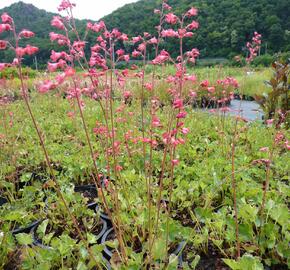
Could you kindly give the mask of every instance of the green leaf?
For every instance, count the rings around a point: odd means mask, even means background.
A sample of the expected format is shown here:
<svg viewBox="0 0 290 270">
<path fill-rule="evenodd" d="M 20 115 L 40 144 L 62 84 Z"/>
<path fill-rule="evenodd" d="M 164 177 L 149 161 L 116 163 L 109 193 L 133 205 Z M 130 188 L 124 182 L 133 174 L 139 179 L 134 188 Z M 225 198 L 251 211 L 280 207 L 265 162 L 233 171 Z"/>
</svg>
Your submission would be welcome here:
<svg viewBox="0 0 290 270">
<path fill-rule="evenodd" d="M 223 259 L 223 260 L 231 269 L 236 270 L 264 270 L 264 268 L 258 257 L 255 257 L 249 254 L 245 254 L 239 261 L 237 261 L 229 259 Z"/>
<path fill-rule="evenodd" d="M 276 205 L 278 206 L 274 207 L 270 213 L 271 217 L 282 226 L 287 226 L 288 222 L 290 218 L 290 216 L 288 208 L 284 205 Z"/>
<path fill-rule="evenodd" d="M 194 259 L 191 263 L 190 266 L 193 268 L 191 269 L 195 269 L 198 264 L 200 260 L 200 256 L 198 255 L 196 255 Z"/>
<path fill-rule="evenodd" d="M 77 266 L 77 270 L 87 270 L 88 269 L 84 263 L 80 261 Z"/>
<path fill-rule="evenodd" d="M 43 221 L 42 222 L 39 226 L 38 225 L 37 231 L 39 234 L 44 235 L 45 235 L 46 230 L 49 220 L 47 219 Z"/>
<path fill-rule="evenodd" d="M 20 245 L 31 245 L 33 242 L 33 238 L 31 234 L 21 233 L 20 233 L 16 235 L 16 238 Z"/>
<path fill-rule="evenodd" d="M 161 259 L 161 261 L 164 257 L 165 259 L 166 253 L 167 253 L 165 249 L 166 243 L 165 239 L 157 238 L 159 239 L 156 239 L 155 243 L 152 249 L 152 254 L 153 258 L 157 260 L 157 259 Z"/>
</svg>

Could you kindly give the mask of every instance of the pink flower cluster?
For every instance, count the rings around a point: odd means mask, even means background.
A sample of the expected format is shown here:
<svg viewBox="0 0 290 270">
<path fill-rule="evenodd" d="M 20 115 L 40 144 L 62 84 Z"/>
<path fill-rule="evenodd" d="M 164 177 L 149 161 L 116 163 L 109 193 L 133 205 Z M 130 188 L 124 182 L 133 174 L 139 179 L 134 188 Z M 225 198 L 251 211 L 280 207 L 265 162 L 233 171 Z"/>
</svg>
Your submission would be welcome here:
<svg viewBox="0 0 290 270">
<path fill-rule="evenodd" d="M 24 29 L 19 33 L 17 34 L 15 30 L 14 23 L 13 19 L 7 13 L 3 13 L 1 16 L 2 23 L 0 25 L 0 34 L 5 31 L 13 31 L 16 40 L 16 47 L 13 47 L 12 44 L 4 40 L 0 40 L 0 50 L 5 50 L 8 46 L 9 45 L 15 52 L 15 56 L 17 57 L 13 59 L 12 63 L 0 63 L 0 70 L 2 70 L 6 68 L 7 67 L 19 65 L 21 61 L 21 58 L 26 55 L 32 55 L 38 52 L 39 50 L 37 47 L 29 45 L 29 44 L 24 47 L 19 47 L 18 44 L 19 39 L 24 38 L 29 38 L 34 37 L 35 34 L 31 31 Z"/>
<path fill-rule="evenodd" d="M 62 11 L 65 10 L 70 9 L 76 6 L 73 2 L 72 4 L 69 0 L 62 0 L 62 1 L 58 8 L 58 11 Z"/>
<path fill-rule="evenodd" d="M 252 39 L 252 42 L 248 42 L 247 45 L 246 45 L 249 52 L 249 56 L 246 59 L 246 60 L 248 63 L 252 62 L 257 55 L 260 49 L 261 45 L 261 40 L 262 36 L 258 32 L 254 32 L 254 35 Z"/>
<path fill-rule="evenodd" d="M 13 30 L 12 26 L 13 22 L 13 20 L 7 13 L 3 13 L 1 16 L 2 24 L 0 24 L 0 35 L 3 32 L 7 31 L 11 31 Z"/>
<path fill-rule="evenodd" d="M 17 56 L 21 58 L 22 57 L 25 55 L 32 55 L 38 52 L 40 50 L 37 47 L 33 46 L 32 46 L 28 44 L 25 48 L 19 47 L 18 46 L 15 50 Z"/>
</svg>

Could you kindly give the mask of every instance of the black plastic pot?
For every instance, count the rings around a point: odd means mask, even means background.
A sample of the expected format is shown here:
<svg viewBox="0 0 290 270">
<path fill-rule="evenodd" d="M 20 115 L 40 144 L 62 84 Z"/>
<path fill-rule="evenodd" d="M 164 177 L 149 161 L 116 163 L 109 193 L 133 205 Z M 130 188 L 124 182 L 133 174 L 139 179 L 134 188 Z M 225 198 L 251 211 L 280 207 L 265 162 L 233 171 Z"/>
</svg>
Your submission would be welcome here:
<svg viewBox="0 0 290 270">
<path fill-rule="evenodd" d="M 98 193 L 97 189 L 95 185 L 85 185 L 83 186 L 75 186 L 74 191 L 80 193 L 87 194 L 90 196 L 87 196 L 93 199 L 98 197 Z M 97 204 L 96 202 L 90 202 L 92 203 L 88 203 L 87 207 L 90 209 L 96 209 L 94 208 L 98 205 Z"/>
<path fill-rule="evenodd" d="M 114 234 L 114 229 L 112 228 L 105 233 L 101 239 L 101 244 L 103 244 L 104 245 L 103 256 L 108 262 L 111 260 L 113 253 L 112 251 L 113 249 L 107 246 L 105 243 L 108 239 L 109 235 Z M 177 269 L 181 269 L 183 264 L 183 256 L 182 252 L 187 242 L 183 241 L 179 243 L 177 247 L 173 252 L 172 254 L 176 254 L 174 255 L 178 256 L 178 264 Z M 111 267 L 107 269 L 111 269 Z"/>
<path fill-rule="evenodd" d="M 0 207 L 8 202 L 8 200 L 4 197 L 0 197 Z"/>
<path fill-rule="evenodd" d="M 44 249 L 52 249 L 52 247 L 44 245 L 41 240 L 37 237 L 37 235 L 36 231 L 38 226 L 37 227 L 38 223 L 37 225 L 32 228 L 31 228 L 30 232 L 32 233 L 34 241 L 33 242 L 34 245 Z M 106 221 L 102 219 L 100 219 L 103 225 L 102 230 L 96 235 L 96 239 L 100 244 L 103 235 L 105 234 L 108 229 L 108 226 Z"/>
<path fill-rule="evenodd" d="M 12 234 L 25 233 L 29 233 L 33 227 L 37 226 L 41 221 L 42 220 L 37 220 L 33 222 L 25 227 L 19 227 L 12 230 L 11 231 Z M 6 198 L 2 197 L 0 197 L 0 207 L 9 202 L 8 201 Z"/>
<path fill-rule="evenodd" d="M 101 210 L 98 204 L 97 204 L 95 208 L 95 211 L 100 214 L 100 217 L 105 220 L 110 224 L 111 224 L 111 220 L 109 216 L 103 212 Z"/>
<path fill-rule="evenodd" d="M 183 241 L 179 243 L 177 248 L 176 249 L 173 253 L 174 254 L 177 256 L 178 256 L 178 268 L 182 268 L 183 262 L 183 249 L 185 248 L 186 244 L 186 243 L 187 242 Z"/>
<path fill-rule="evenodd" d="M 11 231 L 12 233 L 13 234 L 24 233 L 28 233 L 32 230 L 31 229 L 38 225 L 41 221 L 42 220 L 37 220 L 33 222 L 27 226 L 26 227 L 18 228 Z"/>
<path fill-rule="evenodd" d="M 104 266 L 106 270 L 111 270 L 112 268 L 110 263 L 106 258 L 102 257 L 103 265 Z"/>
<path fill-rule="evenodd" d="M 87 193 L 91 196 L 88 196 L 92 198 L 97 198 L 98 196 L 98 190 L 95 184 L 89 184 L 91 185 L 87 185 L 75 186 L 74 191 L 76 192 L 83 193 Z M 110 179 L 107 177 L 101 177 L 100 179 L 103 190 L 104 189 L 106 188 L 105 185 L 105 179 Z M 90 209 L 94 209 L 97 204 L 98 203 L 92 202 L 94 203 L 89 203 L 88 206 Z M 107 218 L 105 217 L 104 217 L 105 219 Z M 109 180 L 112 181 L 114 180 Z"/>
<path fill-rule="evenodd" d="M 240 100 L 253 101 L 255 100 L 255 98 L 251 96 L 247 95 L 234 94 L 234 99 Z"/>
<path fill-rule="evenodd" d="M 113 254 L 112 251 L 113 249 L 107 246 L 105 243 L 107 240 L 110 234 L 114 234 L 114 230 L 115 229 L 111 228 L 110 229 L 106 231 L 106 233 L 102 236 L 101 240 L 101 244 L 105 245 L 104 246 L 103 255 L 106 260 L 110 261 L 110 258 L 111 260 Z"/>
</svg>

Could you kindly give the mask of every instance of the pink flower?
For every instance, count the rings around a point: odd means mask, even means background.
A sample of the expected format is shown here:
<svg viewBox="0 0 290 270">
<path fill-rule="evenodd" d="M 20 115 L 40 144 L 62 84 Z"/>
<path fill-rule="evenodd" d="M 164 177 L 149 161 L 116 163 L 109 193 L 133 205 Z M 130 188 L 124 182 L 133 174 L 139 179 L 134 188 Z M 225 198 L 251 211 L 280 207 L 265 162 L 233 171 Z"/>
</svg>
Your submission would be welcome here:
<svg viewBox="0 0 290 270">
<path fill-rule="evenodd" d="M 3 23 L 6 24 L 7 23 L 8 24 L 12 24 L 13 20 L 6 12 L 2 14 L 1 17 Z"/>
<path fill-rule="evenodd" d="M 37 47 L 33 46 L 32 46 L 28 44 L 25 49 L 25 53 L 29 55 L 32 55 L 38 52 L 39 50 Z"/>
<path fill-rule="evenodd" d="M 209 81 L 207 80 L 203 80 L 205 81 L 202 81 L 200 85 L 203 87 L 208 87 L 209 85 Z"/>
<path fill-rule="evenodd" d="M 189 129 L 190 128 L 185 128 L 185 127 L 181 129 L 182 134 L 186 135 L 187 133 L 188 135 Z"/>
<path fill-rule="evenodd" d="M 7 66 L 7 64 L 5 63 L 0 63 L 0 71 L 4 70 Z"/>
<path fill-rule="evenodd" d="M 146 44 L 145 43 L 141 43 L 140 45 L 139 43 L 138 50 L 142 52 L 143 50 L 144 52 L 146 48 Z"/>
<path fill-rule="evenodd" d="M 187 52 L 187 56 L 196 58 L 197 57 L 201 54 L 200 53 L 198 49 L 197 48 L 193 48 L 190 52 Z"/>
<path fill-rule="evenodd" d="M 176 118 L 181 119 L 186 117 L 187 113 L 184 111 L 182 111 L 178 113 L 176 117 Z"/>
<path fill-rule="evenodd" d="M 64 73 L 60 73 L 62 74 L 58 74 L 55 79 L 56 79 L 56 80 L 58 84 L 59 85 L 63 83 L 66 77 L 66 74 Z"/>
<path fill-rule="evenodd" d="M 87 28 L 97 33 L 104 29 L 105 29 L 105 23 L 103 21 L 99 21 L 101 22 L 93 24 L 90 22 L 87 23 Z"/>
<path fill-rule="evenodd" d="M 3 40 L 0 40 L 0 50 L 2 50 L 6 49 L 7 45 L 7 41 Z"/>
<path fill-rule="evenodd" d="M 208 87 L 207 89 L 210 94 L 211 92 L 211 94 L 215 92 L 215 87 Z"/>
<path fill-rule="evenodd" d="M 62 11 L 67 9 L 75 7 L 75 4 L 72 3 L 68 0 L 62 0 L 62 1 L 59 7 L 58 6 L 58 11 Z"/>
<path fill-rule="evenodd" d="M 152 83 L 147 83 L 143 86 L 145 86 L 146 90 L 151 91 L 153 90 L 153 86 Z"/>
<path fill-rule="evenodd" d="M 132 57 L 136 58 L 140 56 L 141 54 L 139 51 L 135 50 L 132 52 Z"/>
<path fill-rule="evenodd" d="M 189 94 L 190 97 L 195 98 L 197 97 L 197 93 L 194 91 L 190 91 Z"/>
<path fill-rule="evenodd" d="M 163 4 L 163 8 L 166 10 L 171 10 L 172 8 L 172 7 L 168 5 L 168 4 L 164 2 Z"/>
<path fill-rule="evenodd" d="M 58 52 L 55 52 L 53 49 L 51 52 L 51 57 L 50 55 L 51 60 L 55 62 L 62 57 L 62 53 Z"/>
<path fill-rule="evenodd" d="M 186 77 L 185 75 L 185 80 L 191 81 L 192 82 L 196 82 L 196 76 L 194 75 L 187 75 Z"/>
<path fill-rule="evenodd" d="M 198 12 L 198 10 L 196 8 L 192 7 L 189 11 L 188 9 L 187 15 L 188 17 L 197 16 Z"/>
<path fill-rule="evenodd" d="M 266 124 L 269 126 L 273 124 L 274 120 L 275 119 L 268 119 L 267 121 L 266 119 Z"/>
<path fill-rule="evenodd" d="M 188 38 L 193 37 L 194 33 L 192 32 L 186 32 L 184 35 L 184 37 Z"/>
<path fill-rule="evenodd" d="M 281 142 L 284 138 L 285 137 L 283 133 L 282 132 L 278 132 L 275 136 L 275 143 L 277 144 Z"/>
<path fill-rule="evenodd" d="M 163 30 L 161 33 L 162 37 L 177 37 L 179 36 L 178 32 L 177 32 L 172 29 L 166 29 L 168 30 Z"/>
<path fill-rule="evenodd" d="M 268 152 L 269 151 L 269 147 L 263 147 L 259 149 L 259 151 L 264 152 Z"/>
<path fill-rule="evenodd" d="M 187 29 L 192 30 L 194 29 L 198 29 L 199 27 L 199 23 L 196 21 L 192 21 L 188 26 L 187 24 Z"/>
<path fill-rule="evenodd" d="M 122 33 L 121 37 L 120 35 L 120 40 L 124 41 L 128 41 L 129 39 L 127 35 L 128 34 Z"/>
<path fill-rule="evenodd" d="M 50 39 L 52 41 L 54 41 L 58 39 L 59 38 L 59 34 L 52 32 L 49 33 Z"/>
<path fill-rule="evenodd" d="M 252 42 L 247 42 L 246 47 L 247 47 L 249 51 L 249 55 L 246 59 L 246 60 L 248 63 L 252 62 L 255 57 L 256 57 L 259 50 L 260 50 L 261 44 L 261 38 L 262 36 L 256 32 L 254 32 L 254 37 L 252 38 Z"/>
<path fill-rule="evenodd" d="M 42 84 L 39 87 L 39 92 L 41 93 L 45 93 L 49 91 L 50 90 L 54 89 L 57 86 L 51 81 L 48 80 L 46 81 Z"/>
<path fill-rule="evenodd" d="M 116 51 L 116 53 L 119 57 L 123 55 L 124 55 L 125 51 L 122 49 L 120 49 Z"/>
<path fill-rule="evenodd" d="M 168 13 L 170 14 L 166 14 L 165 17 L 165 21 L 170 24 L 176 24 L 178 19 L 178 17 L 172 13 Z"/>
<path fill-rule="evenodd" d="M 290 143 L 287 139 L 285 142 L 285 148 L 288 150 L 290 150 Z"/>
<path fill-rule="evenodd" d="M 19 61 L 18 58 L 14 58 L 12 64 L 14 66 L 15 66 L 19 65 Z"/>
<path fill-rule="evenodd" d="M 5 31 L 11 31 L 12 29 L 11 25 L 9 24 L 0 24 L 0 34 Z"/>
<path fill-rule="evenodd" d="M 228 112 L 232 110 L 228 107 L 223 107 L 219 109 L 221 110 L 219 111 L 226 113 L 224 112 Z"/>
<path fill-rule="evenodd" d="M 49 72 L 55 72 L 58 68 L 59 67 L 58 63 L 52 63 L 48 62 L 48 68 Z"/>
<path fill-rule="evenodd" d="M 127 99 L 131 97 L 132 95 L 133 94 L 129 91 L 124 91 L 123 96 L 126 100 Z"/>
<path fill-rule="evenodd" d="M 65 28 L 65 26 L 64 26 L 62 18 L 59 16 L 53 16 L 53 19 L 51 21 L 51 26 L 58 28 L 56 29 L 64 30 Z"/>
<path fill-rule="evenodd" d="M 183 100 L 181 99 L 176 99 L 175 101 L 174 99 L 173 105 L 174 109 L 182 109 L 183 107 Z"/>
<path fill-rule="evenodd" d="M 70 77 L 74 75 L 75 75 L 76 72 L 73 68 L 69 67 L 65 70 L 65 75 L 68 77 Z"/>
<path fill-rule="evenodd" d="M 75 115 L 75 113 L 71 111 L 72 112 L 68 112 L 67 115 L 69 118 L 73 118 Z"/>
<path fill-rule="evenodd" d="M 50 36 L 50 40 L 53 41 L 57 40 L 58 44 L 61 46 L 66 45 L 70 43 L 68 39 L 63 35 L 52 32 L 48 35 Z"/>
<path fill-rule="evenodd" d="M 157 116 L 153 116 L 152 121 L 152 126 L 155 127 L 160 127 L 161 125 L 160 120 Z"/>
<path fill-rule="evenodd" d="M 111 35 L 113 38 L 120 39 L 122 35 L 122 34 L 118 29 L 114 28 L 111 33 Z"/>
<path fill-rule="evenodd" d="M 146 138 L 141 138 L 141 141 L 145 143 L 151 143 L 151 139 L 149 138 L 148 138 L 144 137 Z"/>
<path fill-rule="evenodd" d="M 179 160 L 177 159 L 173 159 L 171 162 L 173 166 L 175 166 L 179 164 Z"/>
<path fill-rule="evenodd" d="M 264 164 L 268 166 L 270 165 L 271 161 L 268 159 L 260 159 L 252 161 L 252 164 L 260 164 L 260 165 Z"/>
<path fill-rule="evenodd" d="M 120 171 L 124 169 L 123 168 L 121 165 L 117 165 L 116 167 L 116 171 Z"/>
<path fill-rule="evenodd" d="M 84 48 L 86 44 L 86 42 L 84 41 L 74 41 L 73 45 L 74 49 L 76 49 L 78 51 L 82 51 Z"/>
<path fill-rule="evenodd" d="M 133 36 L 132 41 L 134 44 L 138 42 L 142 41 L 142 37 L 140 36 L 136 36 L 138 37 L 134 37 Z"/>
<path fill-rule="evenodd" d="M 25 55 L 25 53 L 26 53 L 24 48 L 20 47 L 19 47 L 15 49 L 16 55 L 21 58 L 21 57 Z"/>
<path fill-rule="evenodd" d="M 30 38 L 35 36 L 35 34 L 31 31 L 25 29 L 23 30 L 19 33 L 19 37 Z"/>
<path fill-rule="evenodd" d="M 154 37 L 150 39 L 149 42 L 151 44 L 157 44 L 158 42 L 157 38 L 155 37 Z"/>
<path fill-rule="evenodd" d="M 123 56 L 124 60 L 124 61 L 129 62 L 130 58 L 130 56 L 129 55 L 125 55 Z"/>
<path fill-rule="evenodd" d="M 169 59 L 170 56 L 168 52 L 164 50 L 162 50 L 158 56 L 153 60 L 152 61 L 153 64 L 161 64 L 165 62 Z"/>
</svg>

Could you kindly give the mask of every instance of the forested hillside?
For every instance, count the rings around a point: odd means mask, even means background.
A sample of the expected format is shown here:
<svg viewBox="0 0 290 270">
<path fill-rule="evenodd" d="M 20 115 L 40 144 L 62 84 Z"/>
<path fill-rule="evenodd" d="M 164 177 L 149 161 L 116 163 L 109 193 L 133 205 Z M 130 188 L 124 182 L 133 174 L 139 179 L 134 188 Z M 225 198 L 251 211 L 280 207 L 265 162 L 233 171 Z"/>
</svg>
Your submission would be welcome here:
<svg viewBox="0 0 290 270">
<path fill-rule="evenodd" d="M 200 27 L 195 37 L 188 40 L 185 44 L 186 49 L 197 47 L 201 52 L 201 57 L 224 57 L 231 58 L 235 55 L 243 52 L 245 43 L 251 38 L 253 32 L 257 31 L 263 35 L 263 42 L 261 54 L 278 52 L 290 50 L 290 9 L 289 0 L 259 0 L 255 1 L 247 0 L 169 0 L 168 2 L 173 8 L 174 12 L 179 13 L 183 12 L 193 5 L 200 10 L 197 19 L 200 23 Z M 51 49 L 57 49 L 49 40 L 49 32 L 54 30 L 50 25 L 51 19 L 55 14 L 40 10 L 30 4 L 19 2 L 1 10 L 0 13 L 7 12 L 14 18 L 18 29 L 26 28 L 35 32 L 36 36 L 30 42 L 40 48 L 37 58 L 39 64 L 46 62 L 49 57 Z M 158 16 L 153 14 L 154 8 L 159 8 L 161 0 L 142 0 L 132 4 L 128 4 L 105 17 L 104 19 L 109 28 L 118 28 L 130 36 L 134 36 L 142 32 L 147 31 L 151 33 L 155 33 L 155 27 L 158 23 Z M 6 50 L 5 52 L 0 52 L 1 62 L 10 61 L 13 56 L 13 51 Z M 174 53 L 177 47 L 177 43 L 173 41 L 165 48 Z M 83 34 L 87 21 L 83 20 L 76 21 Z M 31 65 L 34 60 L 30 58 L 26 60 L 25 64 Z M 1 39 L 5 38 L 5 35 L 1 34 Z"/>
<path fill-rule="evenodd" d="M 254 1 L 250 0 L 169 0 L 168 2 L 176 13 L 182 13 L 191 6 L 196 6 L 199 10 L 199 14 L 197 18 L 200 24 L 200 28 L 197 32 L 197 36 L 186 43 L 188 47 L 198 47 L 201 51 L 202 57 L 218 57 L 222 56 L 227 57 L 235 55 L 241 52 L 245 44 L 251 37 L 254 31 L 257 31 L 263 35 L 263 42 L 262 53 L 266 52 L 270 53 L 290 50 L 290 7 L 289 0 L 258 0 Z M 155 24 L 158 24 L 158 18 L 153 15 L 153 10 L 160 4 L 161 0 L 146 0 L 135 3 L 126 5 L 104 18 L 109 27 L 117 27 L 124 31 L 130 35 L 135 35 L 141 31 L 153 32 Z"/>
</svg>

